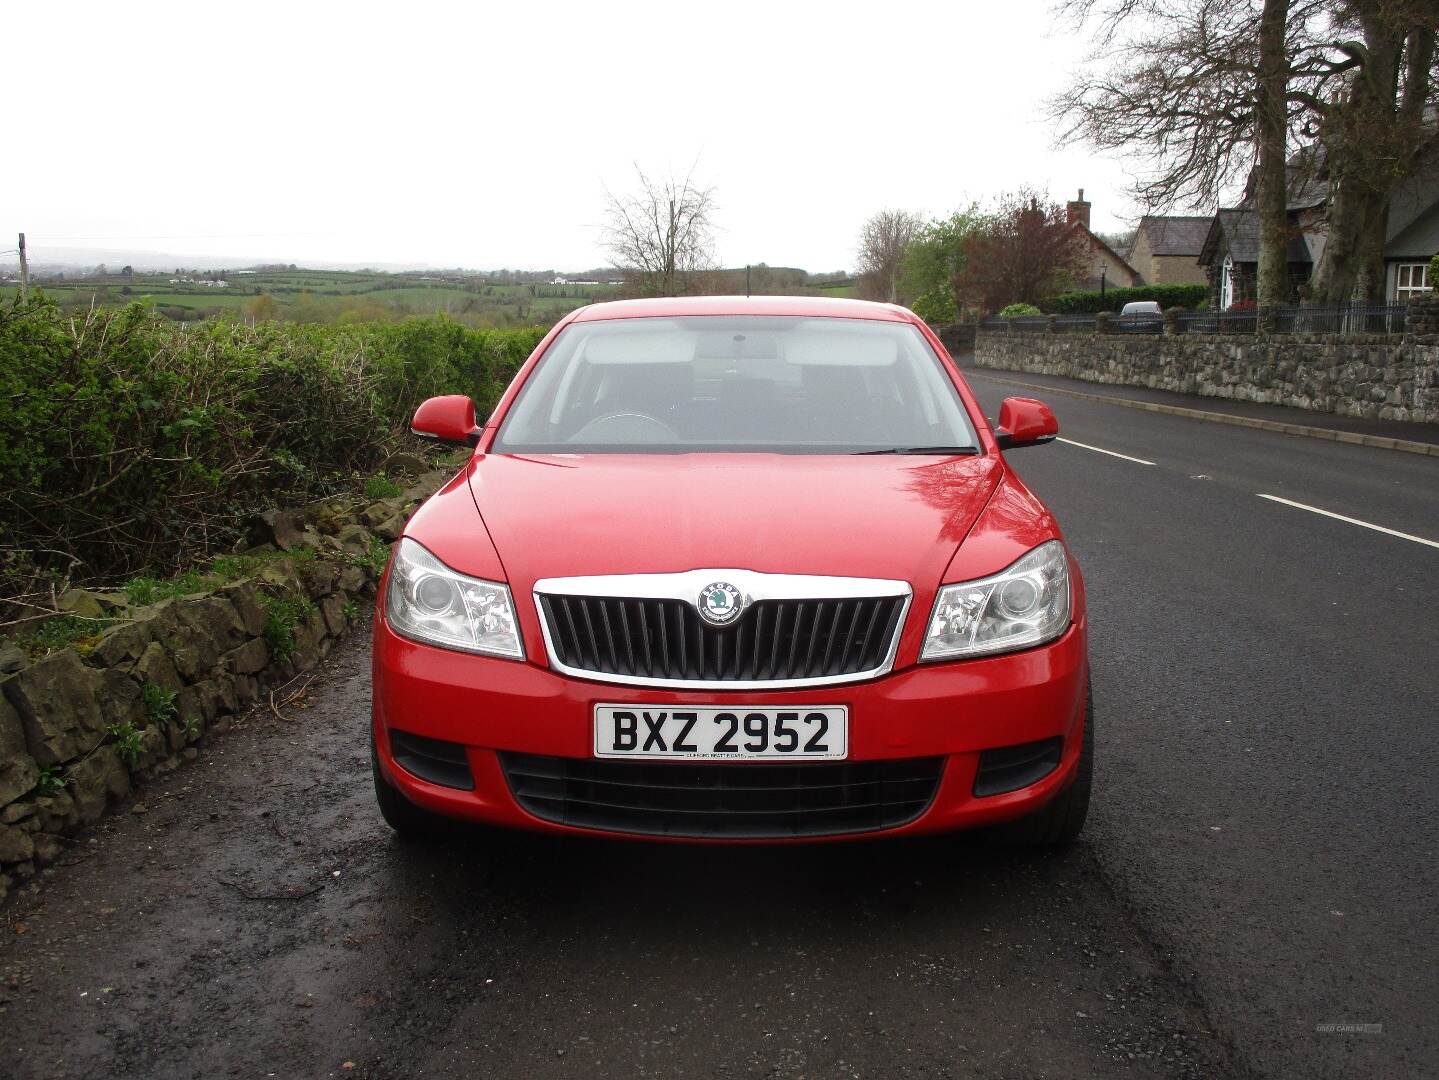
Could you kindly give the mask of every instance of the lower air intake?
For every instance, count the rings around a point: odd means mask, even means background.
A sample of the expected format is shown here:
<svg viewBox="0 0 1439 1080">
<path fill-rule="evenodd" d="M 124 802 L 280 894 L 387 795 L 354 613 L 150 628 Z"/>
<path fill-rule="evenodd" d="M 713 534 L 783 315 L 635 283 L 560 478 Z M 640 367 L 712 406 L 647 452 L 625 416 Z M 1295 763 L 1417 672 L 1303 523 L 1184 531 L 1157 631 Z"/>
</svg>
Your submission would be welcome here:
<svg viewBox="0 0 1439 1080">
<path fill-rule="evenodd" d="M 542 820 L 582 828 L 667 837 L 754 839 L 810 837 L 893 829 L 917 819 L 931 803 L 942 774 L 944 758 L 832 763 L 758 764 L 710 763 L 651 763 L 502 754 L 501 761 L 513 794 L 524 809 Z"/>
</svg>

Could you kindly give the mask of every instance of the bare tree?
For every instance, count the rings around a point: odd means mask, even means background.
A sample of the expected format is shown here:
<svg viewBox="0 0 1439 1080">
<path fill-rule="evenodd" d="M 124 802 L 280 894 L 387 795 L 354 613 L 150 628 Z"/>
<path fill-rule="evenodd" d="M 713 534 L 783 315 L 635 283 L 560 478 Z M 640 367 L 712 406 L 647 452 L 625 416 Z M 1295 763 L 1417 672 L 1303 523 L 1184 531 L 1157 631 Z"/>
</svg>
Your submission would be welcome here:
<svg viewBox="0 0 1439 1080">
<path fill-rule="evenodd" d="M 1084 265 L 1084 247 L 1064 208 L 1049 201 L 1047 194 L 1024 188 L 1001 197 L 993 214 L 965 239 L 965 264 L 959 275 L 960 292 L 979 301 L 985 311 L 996 312 L 1013 303 L 1038 304 L 1070 285 Z"/>
<path fill-rule="evenodd" d="M 1437 104 L 1435 35 L 1439 5 L 1431 0 L 1059 0 L 1058 11 L 1094 24 L 1099 47 L 1095 60 L 1051 106 L 1062 138 L 1136 155 L 1148 168 L 1135 193 L 1151 209 L 1182 202 L 1212 208 L 1225 190 L 1247 174 L 1260 231 L 1259 307 L 1266 308 L 1287 300 L 1286 251 L 1291 232 L 1286 196 L 1300 180 L 1290 146 L 1305 147 L 1299 163 L 1328 181 L 1327 241 L 1312 278 L 1312 296 L 1324 303 L 1378 295 L 1383 287 L 1382 249 L 1390 199 L 1439 143 L 1432 115 Z"/>
<path fill-rule="evenodd" d="M 1058 123 L 1061 142 L 1083 141 L 1102 150 L 1124 152 L 1142 163 L 1144 170 L 1135 185 L 1135 194 L 1147 208 L 1159 209 L 1182 203 L 1213 205 L 1220 193 L 1243 178 L 1252 164 L 1258 23 L 1252 2 L 1242 0 L 1060 0 L 1057 13 L 1094 24 L 1096 49 L 1091 61 L 1077 73 L 1073 84 L 1051 102 L 1051 117 Z"/>
<path fill-rule="evenodd" d="M 1289 300 L 1288 277 L 1288 242 L 1289 236 L 1287 154 L 1289 127 L 1288 87 L 1291 74 L 1290 59 L 1287 51 L 1289 0 L 1263 0 L 1257 35 L 1258 49 L 1254 104 L 1254 135 L 1257 177 L 1255 196 L 1259 230 L 1259 245 L 1256 288 L 1258 305 L 1267 323 L 1271 309 Z"/>
<path fill-rule="evenodd" d="M 1051 102 L 1052 116 L 1059 122 L 1062 141 L 1084 141 L 1101 149 L 1135 154 L 1146 166 L 1134 193 L 1147 208 L 1162 209 L 1181 203 L 1215 209 L 1223 194 L 1246 177 L 1253 177 L 1261 243 L 1259 306 L 1268 309 L 1287 300 L 1286 254 L 1288 239 L 1286 161 L 1288 148 L 1303 127 L 1304 108 L 1288 95 L 1295 64 L 1313 45 L 1309 32 L 1325 0 L 1123 0 L 1061 0 L 1060 11 L 1096 23 L 1097 55 L 1071 88 Z"/>
<path fill-rule="evenodd" d="M 713 268 L 713 215 L 715 208 L 713 189 L 696 186 L 691 173 L 678 180 L 674 176 L 654 181 L 637 166 L 638 190 L 623 196 L 606 191 L 607 208 L 603 242 L 617 268 L 634 275 L 643 296 L 673 296 L 691 290 L 696 273 Z"/>
<path fill-rule="evenodd" d="M 913 212 L 898 210 L 883 210 L 873 215 L 864 225 L 861 231 L 858 253 L 858 270 L 861 278 L 860 289 L 865 298 L 893 303 L 898 300 L 900 278 L 906 253 L 924 225 L 923 219 Z"/>
<path fill-rule="evenodd" d="M 1333 39 L 1305 65 L 1290 95 L 1309 109 L 1313 131 L 1324 149 L 1323 164 L 1329 183 L 1327 242 L 1313 273 L 1313 298 L 1325 304 L 1382 297 L 1385 286 L 1383 248 L 1391 199 L 1398 187 L 1416 173 L 1439 145 L 1433 112 L 1439 100 L 1435 67 L 1439 7 L 1434 0 L 1333 0 L 1330 29 Z"/>
</svg>

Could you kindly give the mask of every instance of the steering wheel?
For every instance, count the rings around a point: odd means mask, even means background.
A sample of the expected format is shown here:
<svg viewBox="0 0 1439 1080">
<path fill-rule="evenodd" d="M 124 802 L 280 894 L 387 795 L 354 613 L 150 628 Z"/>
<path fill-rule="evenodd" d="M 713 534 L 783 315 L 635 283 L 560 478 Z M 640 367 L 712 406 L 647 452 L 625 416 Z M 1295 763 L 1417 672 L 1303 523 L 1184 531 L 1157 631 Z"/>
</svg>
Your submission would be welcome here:
<svg viewBox="0 0 1439 1080">
<path fill-rule="evenodd" d="M 575 442 L 625 443 L 668 442 L 678 441 L 678 435 L 671 427 L 655 417 L 636 412 L 617 412 L 591 420 L 578 430 L 571 438 Z"/>
</svg>

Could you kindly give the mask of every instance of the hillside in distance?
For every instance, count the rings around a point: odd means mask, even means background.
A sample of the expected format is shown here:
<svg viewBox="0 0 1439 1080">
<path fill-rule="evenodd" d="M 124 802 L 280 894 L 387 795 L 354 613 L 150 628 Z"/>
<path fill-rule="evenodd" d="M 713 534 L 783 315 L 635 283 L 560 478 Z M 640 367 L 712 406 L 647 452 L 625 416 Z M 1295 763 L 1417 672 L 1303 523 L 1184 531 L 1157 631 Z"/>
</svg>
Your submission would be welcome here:
<svg viewBox="0 0 1439 1080">
<path fill-rule="evenodd" d="M 309 269 L 293 265 L 270 264 L 237 268 L 175 268 L 161 272 L 103 265 L 80 272 L 34 268 L 31 285 L 68 310 L 118 306 L 134 302 L 149 303 L 166 316 L 182 323 L 225 316 L 257 321 L 330 322 L 372 321 L 441 314 L 470 326 L 550 325 L 579 306 L 637 294 L 637 285 L 617 270 L 600 268 L 577 272 L 433 270 L 409 271 Z M 692 278 L 693 291 L 704 293 L 771 293 L 852 296 L 854 281 L 844 271 L 812 275 L 802 269 L 759 266 L 708 271 Z M 0 288 L 8 291 L 16 286 L 12 272 L 0 272 Z"/>
</svg>

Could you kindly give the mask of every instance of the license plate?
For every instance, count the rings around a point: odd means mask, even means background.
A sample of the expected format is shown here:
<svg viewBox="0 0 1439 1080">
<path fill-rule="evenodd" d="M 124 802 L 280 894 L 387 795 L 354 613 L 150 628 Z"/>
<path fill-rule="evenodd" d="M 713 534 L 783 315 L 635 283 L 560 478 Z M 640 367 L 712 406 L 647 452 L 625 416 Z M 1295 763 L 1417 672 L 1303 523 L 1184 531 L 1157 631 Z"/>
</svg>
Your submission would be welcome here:
<svg viewBox="0 0 1439 1080">
<path fill-rule="evenodd" d="M 847 754 L 847 706 L 804 706 L 686 707 L 659 710 L 651 706 L 596 704 L 594 718 L 594 755 L 602 758 L 629 757 L 745 761 L 843 759 Z"/>
</svg>

